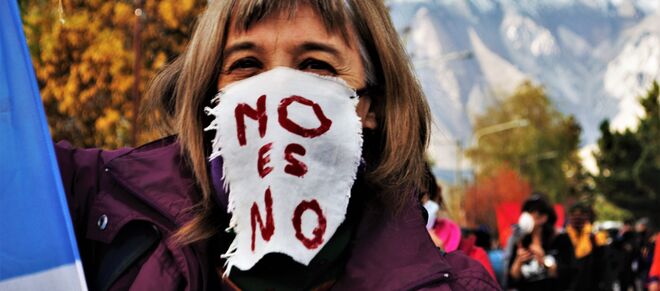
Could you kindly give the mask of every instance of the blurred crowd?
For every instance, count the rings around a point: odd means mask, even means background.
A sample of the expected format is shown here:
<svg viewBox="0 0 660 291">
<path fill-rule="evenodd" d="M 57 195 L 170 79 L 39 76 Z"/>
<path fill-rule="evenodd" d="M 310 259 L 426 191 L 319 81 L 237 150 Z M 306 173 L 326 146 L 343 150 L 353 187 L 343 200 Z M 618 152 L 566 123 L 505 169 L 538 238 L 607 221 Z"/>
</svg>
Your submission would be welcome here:
<svg viewBox="0 0 660 291">
<path fill-rule="evenodd" d="M 587 290 L 638 291 L 645 290 L 658 291 L 658 279 L 660 275 L 660 254 L 653 226 L 647 218 L 614 222 L 599 223 L 590 203 L 580 201 L 567 206 L 565 222 L 558 225 L 558 214 L 542 193 L 533 193 L 521 206 L 518 222 L 513 225 L 506 245 L 500 247 L 491 230 L 485 226 L 474 228 L 462 228 L 444 214 L 441 188 L 431 179 L 426 192 L 419 198 L 428 215 L 427 228 L 434 243 L 445 252 L 461 251 L 481 263 L 484 267 L 500 284 L 504 290 Z"/>
</svg>

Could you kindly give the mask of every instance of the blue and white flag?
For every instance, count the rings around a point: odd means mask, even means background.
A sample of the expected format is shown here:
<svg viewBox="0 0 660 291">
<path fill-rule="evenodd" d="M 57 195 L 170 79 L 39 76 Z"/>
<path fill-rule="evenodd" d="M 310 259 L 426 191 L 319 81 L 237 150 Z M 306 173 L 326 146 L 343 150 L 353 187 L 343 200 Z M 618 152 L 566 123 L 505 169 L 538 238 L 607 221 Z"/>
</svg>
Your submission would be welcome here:
<svg viewBox="0 0 660 291">
<path fill-rule="evenodd" d="M 16 0 L 2 0 L 0 4 L 0 290 L 87 290 L 59 171 L 44 111 L 22 27 Z"/>
</svg>

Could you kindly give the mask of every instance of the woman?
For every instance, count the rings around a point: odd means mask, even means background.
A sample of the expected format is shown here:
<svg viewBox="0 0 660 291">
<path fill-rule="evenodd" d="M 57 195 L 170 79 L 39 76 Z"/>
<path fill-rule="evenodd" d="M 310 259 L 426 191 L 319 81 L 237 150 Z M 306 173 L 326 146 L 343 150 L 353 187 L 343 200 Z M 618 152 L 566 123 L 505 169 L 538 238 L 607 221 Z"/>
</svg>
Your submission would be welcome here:
<svg viewBox="0 0 660 291">
<path fill-rule="evenodd" d="M 178 290 L 328 289 L 403 290 L 425 288 L 464 289 L 470 286 L 485 290 L 497 288 L 482 267 L 458 254 L 445 255 L 436 249 L 427 235 L 415 192 L 423 175 L 423 154 L 428 138 L 429 111 L 382 1 L 300 1 L 214 0 L 201 17 L 186 52 L 156 77 L 148 93 L 153 103 L 150 112 L 159 111 L 176 135 L 137 148 L 116 151 L 76 150 L 60 143 L 57 151 L 88 281 L 93 289 Z M 271 111 L 272 93 L 310 86 L 319 86 L 318 94 L 353 91 L 354 113 L 338 112 L 359 122 L 361 160 L 351 170 L 348 207 L 325 204 L 319 208 L 323 195 L 300 202 L 293 215 L 296 235 L 277 252 L 269 251 L 269 240 L 281 241 L 280 215 L 288 205 L 277 200 L 282 195 L 268 188 L 242 216 L 242 194 L 237 185 L 249 187 L 264 182 L 240 177 L 241 161 L 226 152 L 232 147 L 223 142 L 225 125 L 219 122 L 230 101 L 236 101 L 235 117 L 225 119 L 238 125 L 238 152 L 253 145 L 253 138 L 281 138 L 271 133 L 272 125 L 287 125 L 306 138 L 331 130 L 328 122 L 342 124 L 328 113 L 336 108 L 318 106 L 329 99 L 304 99 L 310 95 L 283 98 L 278 109 Z M 304 160 L 306 154 L 323 160 L 317 149 L 328 145 L 318 144 L 311 148 L 286 147 L 286 173 L 322 181 L 324 176 L 312 175 L 314 161 Z M 259 149 L 258 166 L 245 162 L 247 171 L 258 171 L 264 181 L 279 172 L 276 147 L 267 143 Z M 306 105 L 312 108 L 321 125 L 314 130 L 296 123 Z M 250 103 L 241 104 L 241 93 L 262 90 L 268 93 Z M 288 249 L 302 241 L 311 252 Z M 322 214 L 338 208 L 340 220 Z M 346 103 L 332 94 L 331 102 Z M 272 113 L 279 113 L 279 119 L 265 118 Z M 245 245 L 240 241 L 247 238 L 253 243 Z M 331 223 L 339 221 L 338 226 L 331 230 Z M 293 182 L 281 187 L 297 186 Z"/>
<path fill-rule="evenodd" d="M 570 281 L 566 272 L 573 263 L 573 249 L 569 239 L 564 236 L 557 236 L 554 227 L 557 218 L 555 212 L 548 202 L 539 194 L 535 194 L 523 204 L 521 218 L 512 238 L 509 242 L 508 251 L 510 255 L 508 271 L 507 286 L 521 290 L 566 290 Z"/>
</svg>

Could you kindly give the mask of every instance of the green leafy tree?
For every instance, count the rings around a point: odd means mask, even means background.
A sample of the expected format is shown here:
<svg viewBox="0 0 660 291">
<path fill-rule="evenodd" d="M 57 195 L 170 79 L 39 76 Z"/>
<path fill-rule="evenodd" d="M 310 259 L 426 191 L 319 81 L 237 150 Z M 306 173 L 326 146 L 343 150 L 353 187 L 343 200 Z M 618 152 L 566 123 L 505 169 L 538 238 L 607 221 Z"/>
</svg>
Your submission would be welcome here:
<svg viewBox="0 0 660 291">
<path fill-rule="evenodd" d="M 633 218 L 631 212 L 627 210 L 621 208 L 611 202 L 606 198 L 602 195 L 595 195 L 593 202 L 593 207 L 596 214 L 596 219 L 603 221 L 609 220 L 618 221 L 623 221 L 627 219 Z"/>
<path fill-rule="evenodd" d="M 577 154 L 581 129 L 574 117 L 564 115 L 553 106 L 542 87 L 526 82 L 518 87 L 514 94 L 501 103 L 487 109 L 483 115 L 477 117 L 474 128 L 476 133 L 513 120 L 526 120 L 528 125 L 481 135 L 477 145 L 467 150 L 467 155 L 476 167 L 477 182 L 492 176 L 498 168 L 506 165 L 518 171 L 522 177 L 530 183 L 533 189 L 546 192 L 553 201 L 561 201 L 569 195 L 575 195 L 586 188 L 585 175 Z M 478 192 L 490 191 L 483 187 L 476 187 Z"/>
<path fill-rule="evenodd" d="M 600 129 L 602 135 L 598 142 L 599 149 L 595 154 L 599 172 L 595 179 L 598 191 L 602 193 L 609 201 L 639 217 L 646 216 L 660 224 L 660 106 L 658 82 L 654 82 L 645 97 L 640 98 L 640 103 L 644 110 L 644 116 L 640 118 L 638 127 L 620 132 L 611 129 L 607 120 L 602 123 Z"/>
<path fill-rule="evenodd" d="M 182 51 L 192 30 L 195 19 L 207 1 L 201 0 L 177 0 L 143 1 L 142 9 L 138 11 L 135 0 L 111 1 L 93 0 L 19 0 L 26 34 L 51 131 L 54 140 L 66 139 L 79 146 L 119 147 L 132 143 L 133 130 L 131 121 L 135 113 L 133 103 L 134 65 L 137 60 L 134 51 L 134 29 L 137 22 L 141 22 L 142 29 L 140 34 L 142 55 L 138 65 L 141 71 L 139 82 L 140 96 L 145 91 L 146 85 L 155 73 Z M 140 142 L 155 137 L 143 128 Z"/>
</svg>

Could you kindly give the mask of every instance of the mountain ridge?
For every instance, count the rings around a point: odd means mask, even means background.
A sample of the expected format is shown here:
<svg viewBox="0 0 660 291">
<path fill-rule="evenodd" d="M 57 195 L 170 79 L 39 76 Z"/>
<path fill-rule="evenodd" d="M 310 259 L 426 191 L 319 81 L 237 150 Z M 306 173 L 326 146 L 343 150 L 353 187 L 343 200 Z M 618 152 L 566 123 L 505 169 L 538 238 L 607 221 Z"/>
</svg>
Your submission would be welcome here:
<svg viewBox="0 0 660 291">
<path fill-rule="evenodd" d="M 652 81 L 660 79 L 660 1 L 644 0 L 560 0 L 519 1 L 507 0 L 440 0 L 430 1 L 395 0 L 387 2 L 395 25 L 402 37 L 428 99 L 434 119 L 433 132 L 429 154 L 436 163 L 436 170 L 452 174 L 457 168 L 469 169 L 471 165 L 465 160 L 458 164 L 460 148 L 471 144 L 472 120 L 487 107 L 495 105 L 525 79 L 545 87 L 553 103 L 562 113 L 575 115 L 583 128 L 582 145 L 591 148 L 599 136 L 598 125 L 605 119 L 609 119 L 614 128 L 623 129 L 636 126 L 636 119 L 642 113 L 636 99 L 648 89 Z M 444 180 L 452 182 L 455 175 L 444 174 Z"/>
</svg>

